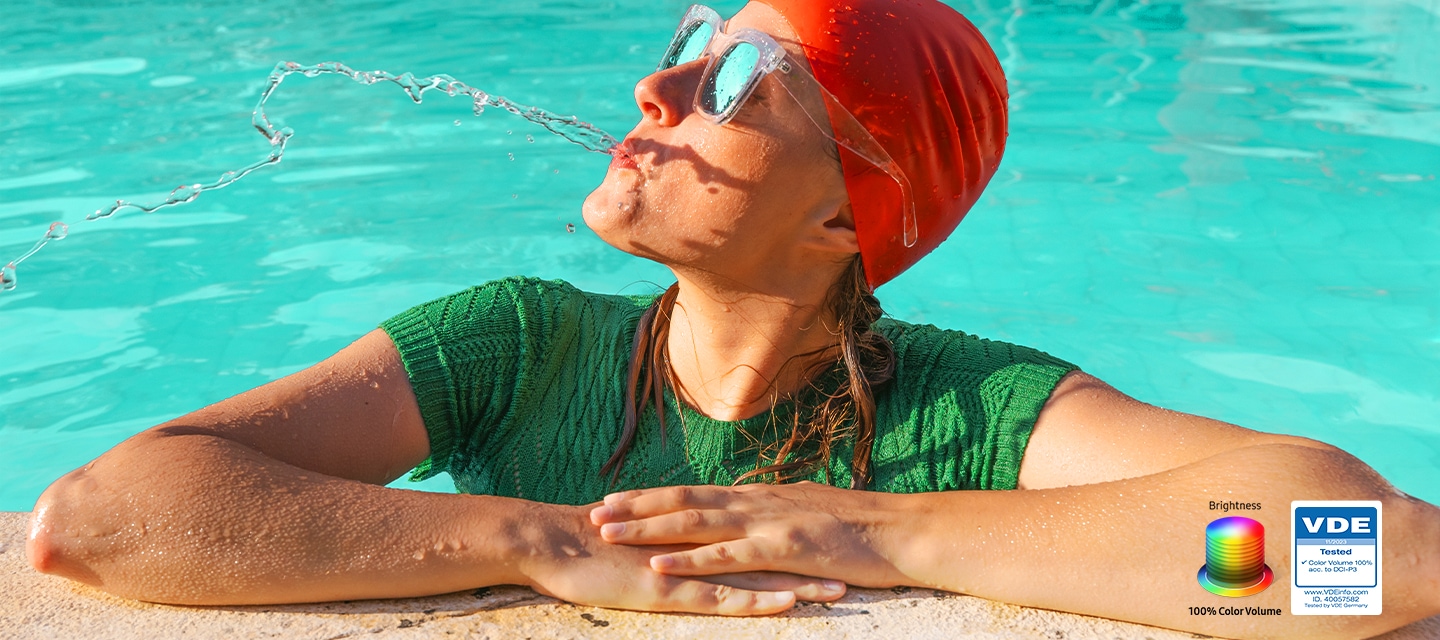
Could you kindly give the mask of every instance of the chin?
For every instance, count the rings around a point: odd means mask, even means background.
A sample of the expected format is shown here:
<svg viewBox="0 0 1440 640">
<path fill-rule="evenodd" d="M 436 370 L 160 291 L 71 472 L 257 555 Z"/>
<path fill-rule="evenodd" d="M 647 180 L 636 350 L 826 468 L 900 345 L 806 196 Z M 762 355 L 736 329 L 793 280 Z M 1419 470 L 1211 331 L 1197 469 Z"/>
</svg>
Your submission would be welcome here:
<svg viewBox="0 0 1440 640">
<path fill-rule="evenodd" d="M 582 206 L 582 217 L 587 227 L 608 244 L 624 251 L 635 253 L 629 248 L 628 231 L 635 223 L 635 213 L 638 208 L 634 203 L 634 194 L 622 188 L 607 179 L 587 196 Z"/>
</svg>

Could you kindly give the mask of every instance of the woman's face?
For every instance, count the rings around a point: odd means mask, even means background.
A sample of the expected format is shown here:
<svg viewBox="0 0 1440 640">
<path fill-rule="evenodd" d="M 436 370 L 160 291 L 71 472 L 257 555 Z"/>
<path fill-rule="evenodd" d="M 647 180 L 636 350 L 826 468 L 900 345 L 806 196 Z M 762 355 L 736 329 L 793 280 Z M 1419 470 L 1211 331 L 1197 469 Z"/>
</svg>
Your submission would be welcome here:
<svg viewBox="0 0 1440 640">
<path fill-rule="evenodd" d="M 689 267 L 745 282 L 775 277 L 775 270 L 807 257 L 796 252 L 833 249 L 822 236 L 834 231 L 814 229 L 816 220 L 833 218 L 843 210 L 848 226 L 848 202 L 835 146 L 805 113 L 825 114 L 821 95 L 790 94 L 775 73 L 763 79 L 732 120 L 719 127 L 695 112 L 693 101 L 707 57 L 649 75 L 637 84 L 634 92 L 643 117 L 622 143 L 634 158 L 634 167 L 617 158 L 602 183 L 584 202 L 584 220 L 606 242 L 622 250 L 672 266 Z M 791 27 L 770 6 L 753 1 L 726 23 L 727 33 L 747 27 L 767 33 L 787 48 L 789 63 L 808 69 Z"/>
</svg>

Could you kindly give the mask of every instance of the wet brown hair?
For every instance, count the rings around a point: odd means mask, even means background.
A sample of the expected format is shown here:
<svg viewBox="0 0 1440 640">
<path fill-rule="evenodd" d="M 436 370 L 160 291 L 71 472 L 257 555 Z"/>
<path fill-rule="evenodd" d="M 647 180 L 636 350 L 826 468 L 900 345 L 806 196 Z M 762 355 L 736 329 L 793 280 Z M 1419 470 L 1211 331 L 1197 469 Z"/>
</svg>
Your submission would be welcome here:
<svg viewBox="0 0 1440 640">
<path fill-rule="evenodd" d="M 894 376 L 894 351 L 888 340 L 871 327 L 882 315 L 880 304 L 867 285 L 858 253 L 827 293 L 824 303 L 837 323 L 832 333 L 838 335 L 839 357 L 812 365 L 803 378 L 809 382 L 793 399 L 796 403 L 789 436 L 759 450 L 761 466 L 738 477 L 735 485 L 761 478 L 777 483 L 799 479 L 823 468 L 828 482 L 832 484 L 830 461 L 833 445 L 852 434 L 855 440 L 850 489 L 866 489 L 872 473 L 870 456 L 875 436 L 874 391 Z M 665 352 L 673 309 L 679 291 L 678 283 L 668 288 L 643 314 L 635 332 L 626 383 L 627 394 L 623 428 L 617 448 L 600 471 L 611 474 L 611 482 L 618 480 L 625 456 L 633 444 L 642 408 L 648 401 L 655 406 L 663 440 L 665 436 L 663 389 L 666 384 L 679 401 L 679 382 L 669 365 Z M 829 394 L 814 384 L 828 372 L 842 370 L 847 382 Z M 790 360 L 821 354 L 832 346 L 792 356 Z M 814 449 L 815 454 L 791 459 L 798 452 Z M 772 409 L 782 399 L 773 394 L 772 382 Z"/>
</svg>

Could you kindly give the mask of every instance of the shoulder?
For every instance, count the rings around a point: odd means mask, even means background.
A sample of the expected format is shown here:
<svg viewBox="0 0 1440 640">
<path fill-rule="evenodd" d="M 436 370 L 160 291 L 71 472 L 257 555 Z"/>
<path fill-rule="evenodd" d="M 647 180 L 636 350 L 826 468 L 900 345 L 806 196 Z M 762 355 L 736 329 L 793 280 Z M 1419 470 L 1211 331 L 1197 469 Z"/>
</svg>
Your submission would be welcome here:
<svg viewBox="0 0 1440 640">
<path fill-rule="evenodd" d="M 495 295 L 509 296 L 517 306 L 534 307 L 557 307 L 578 306 L 613 308 L 617 310 L 636 308 L 643 309 L 653 301 L 657 294 L 637 295 L 608 294 L 585 291 L 562 279 L 544 279 L 527 276 L 510 276 L 485 283 L 474 288 Z"/>
<path fill-rule="evenodd" d="M 1059 382 L 1038 416 L 1019 475 L 1019 488 L 1047 488 L 1112 481 L 1163 472 L 1243 447 L 1278 444 L 1335 450 L 1332 446 L 1306 438 L 1261 432 L 1207 417 L 1171 410 L 1137 400 L 1095 377 L 1077 371 Z"/>
<path fill-rule="evenodd" d="M 519 276 L 512 276 L 489 281 L 415 306 L 384 321 L 380 325 L 392 338 L 403 353 L 419 349 L 427 353 L 460 350 L 468 353 L 519 354 L 528 360 L 582 348 L 610 348 L 629 339 L 639 318 L 656 296 L 600 294 L 584 291 L 564 280 Z"/>
<path fill-rule="evenodd" d="M 956 489 L 1010 489 L 1016 487 L 1018 470 L 1030 428 L 1053 389 L 1076 366 L 1035 348 L 981 337 L 967 332 L 882 318 L 873 328 L 890 340 L 895 356 L 894 377 L 876 393 L 877 441 L 890 453 L 876 456 L 877 479 L 891 472 L 890 486 L 905 486 L 907 491 L 936 491 Z M 911 467 L 927 470 L 919 477 L 904 469 Z"/>
<path fill-rule="evenodd" d="M 587 294 L 565 280 L 557 279 L 545 279 L 534 277 L 517 275 L 492 280 L 469 288 L 450 296 L 475 297 L 489 300 L 493 302 L 508 301 L 508 305 L 521 310 L 570 303 L 585 299 Z"/>
<path fill-rule="evenodd" d="M 976 371 L 987 370 L 992 371 L 1016 365 L 1059 369 L 1068 372 L 1079 367 L 1039 349 L 1003 341 L 987 339 L 963 331 L 940 328 L 930 324 L 916 324 L 889 318 L 882 318 L 875 322 L 873 328 L 889 340 L 896 354 L 897 368 L 924 366 Z"/>
<path fill-rule="evenodd" d="M 492 280 L 419 304 L 389 320 L 387 325 L 401 319 L 422 317 L 434 323 L 443 324 L 512 319 L 521 322 L 594 306 L 618 309 L 643 307 L 655 296 L 629 296 L 601 294 L 584 291 L 562 279 L 545 279 L 528 276 L 510 276 Z"/>
<path fill-rule="evenodd" d="M 1080 367 L 1038 349 L 1008 342 L 983 338 L 963 331 L 942 329 L 931 325 L 889 320 L 877 323 L 876 330 L 890 337 L 895 355 L 895 375 L 884 391 L 884 401 L 904 411 L 920 409 L 933 420 L 948 423 L 950 428 L 971 431 L 971 436 L 988 440 L 1014 440 L 1018 446 L 1015 457 L 1018 463 L 1018 451 L 1023 449 L 1023 438 L 1060 381 Z"/>
</svg>

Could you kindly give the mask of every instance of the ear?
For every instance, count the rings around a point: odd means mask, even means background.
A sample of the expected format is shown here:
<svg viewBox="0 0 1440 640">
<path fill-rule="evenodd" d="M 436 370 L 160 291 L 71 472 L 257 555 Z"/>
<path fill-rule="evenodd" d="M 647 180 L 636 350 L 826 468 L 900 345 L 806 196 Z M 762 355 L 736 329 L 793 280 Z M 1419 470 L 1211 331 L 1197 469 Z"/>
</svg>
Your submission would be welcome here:
<svg viewBox="0 0 1440 640">
<path fill-rule="evenodd" d="M 822 214 L 820 222 L 818 236 L 819 244 L 825 248 L 839 253 L 852 254 L 859 253 L 858 237 L 855 230 L 852 207 L 847 199 L 840 207 L 831 211 L 828 216 Z"/>
</svg>

